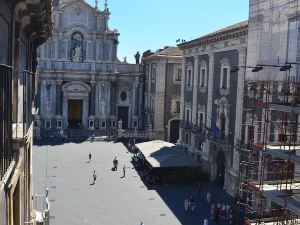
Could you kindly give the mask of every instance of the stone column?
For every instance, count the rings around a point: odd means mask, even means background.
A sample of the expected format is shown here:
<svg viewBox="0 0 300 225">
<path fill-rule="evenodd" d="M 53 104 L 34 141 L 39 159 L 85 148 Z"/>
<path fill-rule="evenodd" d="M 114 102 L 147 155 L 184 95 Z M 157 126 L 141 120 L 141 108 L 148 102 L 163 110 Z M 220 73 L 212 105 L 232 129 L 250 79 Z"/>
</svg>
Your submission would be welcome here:
<svg viewBox="0 0 300 225">
<path fill-rule="evenodd" d="M 139 86 L 138 81 L 135 85 L 135 96 L 136 94 L 135 101 L 135 107 L 134 116 L 138 116 L 139 101 Z"/>
<path fill-rule="evenodd" d="M 63 114 L 63 127 L 66 128 L 68 127 L 68 99 L 65 91 L 63 94 L 62 114 Z"/>
<path fill-rule="evenodd" d="M 91 85 L 90 101 L 89 114 L 90 116 L 94 116 L 95 114 L 95 93 L 96 95 L 95 88 L 95 83 L 97 82 L 93 81 L 90 81 Z"/>
<path fill-rule="evenodd" d="M 60 80 L 57 80 L 56 83 L 57 87 L 56 85 L 56 115 L 57 115 L 61 116 L 62 114 L 62 82 L 64 81 Z"/>
<path fill-rule="evenodd" d="M 232 165 L 232 171 L 236 176 L 238 175 L 239 167 L 240 155 L 238 151 L 241 150 L 236 148 L 239 148 L 241 139 L 242 122 L 243 114 L 243 103 L 244 87 L 244 83 L 246 70 L 244 67 L 240 67 L 238 72 L 237 74 L 232 73 L 231 76 L 237 76 L 237 92 L 236 113 L 235 123 L 234 144 L 234 148 L 232 160 L 233 160 Z M 239 58 L 239 65 L 244 66 L 246 65 L 246 48 L 244 47 L 239 49 L 238 48 Z"/>
<path fill-rule="evenodd" d="M 199 65 L 199 56 L 197 55 L 195 56 L 194 57 L 194 71 L 193 88 L 193 94 L 192 111 L 192 124 L 196 126 L 197 124 L 197 105 L 198 101 L 197 99 L 198 93 L 198 89 Z M 191 145 L 192 149 L 194 152 L 195 154 L 195 136 L 196 135 L 192 134 L 191 139 Z"/>
<path fill-rule="evenodd" d="M 186 63 L 185 56 L 184 56 L 182 64 L 182 69 L 181 86 L 181 90 L 180 107 L 180 121 L 183 121 L 184 115 L 184 111 L 185 89 L 185 83 L 186 67 Z M 181 143 L 184 143 L 182 131 L 181 127 L 179 130 L 179 139 Z"/>
<path fill-rule="evenodd" d="M 210 52 L 212 53 L 209 53 L 209 64 L 208 83 L 208 88 L 207 107 L 207 126 L 211 128 L 212 113 L 213 95 L 213 85 L 214 67 L 214 52 Z M 209 160 L 210 148 L 210 141 L 207 139 L 206 138 L 205 144 L 203 158 L 207 161 Z"/>
</svg>

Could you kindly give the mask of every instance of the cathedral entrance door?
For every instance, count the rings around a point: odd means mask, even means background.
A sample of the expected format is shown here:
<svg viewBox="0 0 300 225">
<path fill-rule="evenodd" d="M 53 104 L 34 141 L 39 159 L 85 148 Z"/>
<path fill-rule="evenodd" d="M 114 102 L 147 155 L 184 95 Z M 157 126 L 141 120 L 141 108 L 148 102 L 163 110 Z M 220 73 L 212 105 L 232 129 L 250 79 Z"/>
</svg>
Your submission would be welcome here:
<svg viewBox="0 0 300 225">
<path fill-rule="evenodd" d="M 128 106 L 124 107 L 125 106 L 119 106 L 118 109 L 118 122 L 121 118 L 122 122 L 122 127 L 123 129 L 127 129 L 128 127 L 128 114 L 129 108 Z"/>
<path fill-rule="evenodd" d="M 68 99 L 68 123 L 70 128 L 81 128 L 82 126 L 82 120 L 83 104 L 83 100 Z"/>
<path fill-rule="evenodd" d="M 170 121 L 169 130 L 170 137 L 169 140 L 170 142 L 175 144 L 179 138 L 179 129 L 180 121 L 176 119 L 177 120 L 174 120 Z"/>
<path fill-rule="evenodd" d="M 224 186 L 225 172 L 225 156 L 223 152 L 221 151 L 219 151 L 217 157 L 217 175 L 216 180 L 217 186 L 218 184 L 221 188 L 222 187 Z"/>
</svg>

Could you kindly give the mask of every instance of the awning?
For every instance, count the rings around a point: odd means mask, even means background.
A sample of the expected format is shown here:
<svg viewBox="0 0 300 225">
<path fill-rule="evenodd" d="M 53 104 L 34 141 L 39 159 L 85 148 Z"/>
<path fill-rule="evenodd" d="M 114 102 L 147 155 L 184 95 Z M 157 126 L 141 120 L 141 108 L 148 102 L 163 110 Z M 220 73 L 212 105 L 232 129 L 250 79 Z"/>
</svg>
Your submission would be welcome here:
<svg viewBox="0 0 300 225">
<path fill-rule="evenodd" d="M 147 162 L 148 161 L 152 167 L 156 168 L 163 167 L 167 168 L 168 167 L 198 167 L 201 165 L 190 156 L 185 153 L 178 147 L 171 143 L 162 141 L 160 140 L 155 140 L 153 141 L 152 141 L 141 143 L 135 145 L 144 156 Z"/>
</svg>

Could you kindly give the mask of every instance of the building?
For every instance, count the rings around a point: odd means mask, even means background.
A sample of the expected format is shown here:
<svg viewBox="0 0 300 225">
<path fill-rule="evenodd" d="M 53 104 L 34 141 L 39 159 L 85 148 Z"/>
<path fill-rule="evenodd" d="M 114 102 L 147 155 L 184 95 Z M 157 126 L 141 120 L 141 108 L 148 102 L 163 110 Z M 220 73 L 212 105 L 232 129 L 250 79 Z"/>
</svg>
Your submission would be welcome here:
<svg viewBox="0 0 300 225">
<path fill-rule="evenodd" d="M 145 103 L 146 123 L 148 128 L 151 127 L 159 135 L 162 140 L 166 140 L 175 144 L 179 138 L 180 102 L 181 81 L 182 71 L 182 51 L 175 47 L 166 47 L 157 51 L 142 59 L 145 70 Z"/>
<path fill-rule="evenodd" d="M 240 201 L 245 209 L 244 224 L 250 224 L 300 224 L 300 148 L 300 128 L 299 123 L 300 107 L 300 87 L 299 60 L 300 52 L 298 47 L 300 38 L 299 33 L 299 21 L 300 5 L 299 1 L 277 0 L 250 0 L 249 30 L 248 39 L 247 68 L 245 84 L 243 129 L 241 154 L 242 163 L 240 169 Z"/>
<path fill-rule="evenodd" d="M 123 129 L 141 127 L 142 87 L 142 74 L 139 68 L 139 64 L 128 64 L 125 57 L 123 63 L 117 58 L 118 36 L 118 31 L 109 29 L 108 24 L 110 13 L 106 2 L 103 10 L 99 9 L 97 4 L 93 7 L 83 0 L 63 0 L 56 2 L 53 11 L 53 37 L 39 48 L 38 55 L 38 92 L 37 104 L 40 108 L 38 117 L 35 122 L 36 134 L 44 131 L 77 128 L 104 131 L 117 128 L 117 121 L 122 120 Z"/>
<path fill-rule="evenodd" d="M 242 100 L 239 96 L 243 96 L 243 88 L 245 72 L 245 68 L 241 68 L 238 72 L 231 73 L 231 70 L 237 65 L 245 65 L 248 33 L 248 22 L 246 21 L 222 29 L 194 40 L 182 43 L 178 45 L 183 52 L 184 59 L 182 69 L 183 73 L 181 87 L 180 141 L 185 151 L 190 153 L 198 160 L 202 162 L 203 169 L 209 173 L 211 181 L 215 181 L 227 191 L 230 195 L 235 196 L 237 190 L 237 186 L 239 163 L 239 153 L 236 148 L 240 143 L 242 121 Z"/>
<path fill-rule="evenodd" d="M 33 131 L 32 126 L 32 105 L 34 90 L 34 79 L 36 68 L 36 49 L 42 43 L 51 35 L 51 0 L 31 1 L 12 0 L 14 1 L 0 0 L 0 47 L 1 51 L 0 58 L 0 162 L 0 225 L 17 225 L 30 223 L 35 219 L 33 202 L 34 198 L 32 191 L 32 160 L 31 156 Z"/>
</svg>

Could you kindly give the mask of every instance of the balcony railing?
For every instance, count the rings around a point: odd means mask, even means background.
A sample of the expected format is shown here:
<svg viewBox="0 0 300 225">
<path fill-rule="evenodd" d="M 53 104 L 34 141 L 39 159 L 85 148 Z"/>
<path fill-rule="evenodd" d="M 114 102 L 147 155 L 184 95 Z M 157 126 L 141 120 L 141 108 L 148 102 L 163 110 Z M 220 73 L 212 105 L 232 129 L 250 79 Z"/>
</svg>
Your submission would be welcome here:
<svg viewBox="0 0 300 225">
<path fill-rule="evenodd" d="M 0 64 L 0 180 L 2 180 L 11 163 L 13 160 L 12 137 L 12 72 L 13 68 L 7 65 Z"/>
</svg>

